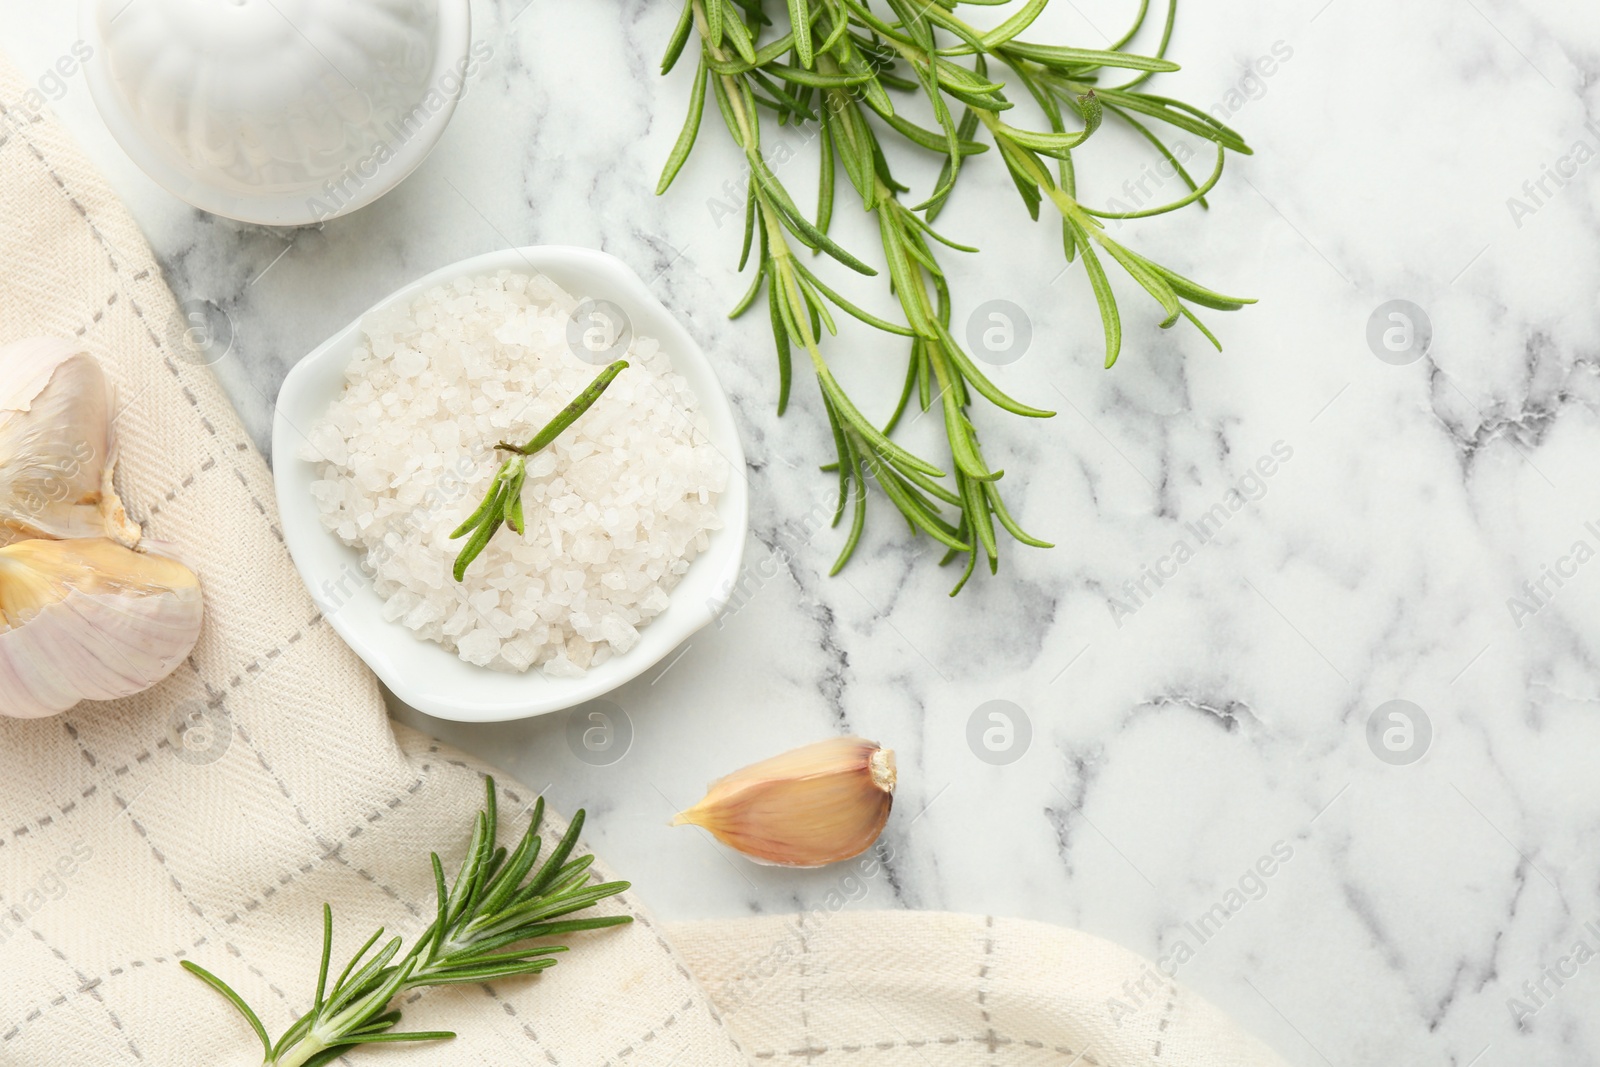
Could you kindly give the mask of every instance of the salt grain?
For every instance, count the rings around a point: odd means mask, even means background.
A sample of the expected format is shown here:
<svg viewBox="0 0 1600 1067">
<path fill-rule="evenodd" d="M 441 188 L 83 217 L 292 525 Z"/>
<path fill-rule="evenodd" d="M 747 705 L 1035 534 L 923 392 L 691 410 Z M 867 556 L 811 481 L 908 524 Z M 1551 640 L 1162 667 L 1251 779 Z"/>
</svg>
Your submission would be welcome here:
<svg viewBox="0 0 1600 1067">
<path fill-rule="evenodd" d="M 346 390 L 312 431 L 300 455 L 322 465 L 311 493 L 324 526 L 364 553 L 364 566 L 385 602 L 382 616 L 451 649 L 468 662 L 511 672 L 539 665 L 552 677 L 572 677 L 636 646 L 643 626 L 668 607 L 670 592 L 720 523 L 714 505 L 731 472 L 712 443 L 694 397 L 654 338 L 635 336 L 627 349 L 630 365 L 586 415 L 528 463 L 523 498 L 527 536 L 502 527 L 457 585 L 450 570 L 464 542 L 447 536 L 483 500 L 498 466 L 497 441 L 528 439 L 593 380 L 598 368 L 573 354 L 566 341 L 569 315 L 578 302 L 544 277 L 504 272 L 432 288 L 408 305 L 375 312 L 363 324 L 363 339 L 347 370 Z"/>
</svg>

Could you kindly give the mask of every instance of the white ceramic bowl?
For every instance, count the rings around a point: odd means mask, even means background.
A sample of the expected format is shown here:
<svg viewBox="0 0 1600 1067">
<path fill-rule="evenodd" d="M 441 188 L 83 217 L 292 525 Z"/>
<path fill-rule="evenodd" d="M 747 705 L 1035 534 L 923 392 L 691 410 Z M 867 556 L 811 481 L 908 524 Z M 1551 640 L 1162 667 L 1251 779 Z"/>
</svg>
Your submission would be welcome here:
<svg viewBox="0 0 1600 1067">
<path fill-rule="evenodd" d="M 112 134 L 139 167 L 176 196 L 208 212 L 249 222 L 288 226 L 320 222 L 368 204 L 395 186 L 420 164 L 438 140 L 480 58 L 470 50 L 469 0 L 109 0 L 79 0 L 79 32 L 92 51 L 85 65 L 92 98 Z"/>
<path fill-rule="evenodd" d="M 626 312 L 636 336 L 655 337 L 692 389 L 709 425 L 712 442 L 734 468 L 717 506 L 724 526 L 711 534 L 709 550 L 697 557 L 671 594 L 669 607 L 640 630 L 639 643 L 574 679 L 550 678 L 537 667 L 519 675 L 471 665 L 449 650 L 383 618 L 383 602 L 361 576 L 360 554 L 322 526 L 309 488 L 318 476 L 317 465 L 298 458 L 305 436 L 345 388 L 345 370 L 360 340 L 361 318 L 351 323 L 299 362 L 285 379 L 275 408 L 272 443 L 275 486 L 286 543 L 306 587 L 335 630 L 401 700 L 430 715 L 461 721 L 504 721 L 565 709 L 604 694 L 644 673 L 720 613 L 738 576 L 748 527 L 748 495 L 742 447 L 730 407 L 711 364 L 693 339 L 628 266 L 606 253 L 582 248 L 532 247 L 486 254 L 443 268 L 391 294 L 367 313 L 415 297 L 430 287 L 464 277 L 508 270 L 543 273 L 578 299 L 609 300 Z"/>
</svg>

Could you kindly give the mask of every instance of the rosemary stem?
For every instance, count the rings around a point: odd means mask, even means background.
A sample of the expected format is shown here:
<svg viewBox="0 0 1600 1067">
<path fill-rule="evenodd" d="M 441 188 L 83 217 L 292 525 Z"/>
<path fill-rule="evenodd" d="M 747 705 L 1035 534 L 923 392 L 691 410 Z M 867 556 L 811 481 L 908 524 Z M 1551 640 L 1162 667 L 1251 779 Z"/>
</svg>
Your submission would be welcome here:
<svg viewBox="0 0 1600 1067">
<path fill-rule="evenodd" d="M 757 187 L 753 191 L 776 269 L 771 284 L 781 285 L 790 307 L 804 307 L 792 266 L 793 252 L 782 224 L 766 193 Z M 749 165 L 753 168 L 759 163 L 759 137 L 752 117 L 748 111 L 738 82 L 731 75 L 719 75 L 731 111 L 736 119 L 739 137 Z M 815 368 L 825 371 L 826 365 L 808 319 L 799 314 L 795 326 Z M 727 52 L 711 43 L 704 13 L 703 0 L 693 0 L 696 24 L 706 51 L 721 63 L 728 60 Z"/>
<path fill-rule="evenodd" d="M 778 413 L 790 397 L 792 348 L 803 344 L 815 370 L 839 459 L 824 469 L 839 473 L 838 522 L 853 487 L 858 491 L 856 516 L 835 570 L 849 557 L 861 537 L 869 475 L 911 525 L 958 552 L 970 552 L 968 575 L 981 548 L 995 570 L 997 524 L 1025 544 L 1045 546 L 1022 531 L 1001 502 L 997 480 L 982 454 L 972 410 L 978 396 L 1011 413 L 1037 419 L 1051 415 L 1011 397 L 983 372 L 951 329 L 951 286 L 934 243 L 974 253 L 930 228 L 970 157 L 994 148 L 1035 221 L 1045 198 L 1059 215 L 1066 259 L 1082 254 L 1106 337 L 1106 366 L 1113 364 L 1122 342 L 1121 316 L 1099 252 L 1118 263 L 1165 310 L 1164 328 L 1187 316 L 1214 345 L 1220 345 L 1183 303 L 1231 311 L 1250 301 L 1215 292 L 1146 259 L 1113 239 L 1101 219 L 1145 217 L 1200 202 L 1220 178 L 1225 151 L 1250 152 L 1238 134 L 1184 103 L 1133 91 L 1153 73 L 1178 69 L 1165 58 L 1177 2 L 1170 0 L 1160 44 L 1153 57 L 1123 53 L 1154 5 L 1141 0 L 1131 29 L 1107 50 L 1035 44 L 1020 39 L 1048 1 L 1033 0 L 995 29 L 979 30 L 954 13 L 958 3 L 888 0 L 889 17 L 870 11 L 870 0 L 788 0 L 787 19 L 773 20 L 761 0 L 685 0 L 662 65 L 670 71 L 691 40 L 700 52 L 690 109 L 658 188 L 672 184 L 699 134 L 708 90 L 748 166 L 742 270 L 759 238 L 759 269 L 732 316 L 742 315 L 765 289 L 778 361 Z M 1141 212 L 1100 212 L 1079 198 L 1072 154 L 1110 115 L 1129 124 L 1181 173 L 1189 194 Z M 836 329 L 828 303 L 879 330 L 911 339 L 905 384 L 886 424 L 866 416 L 836 380 L 821 348 Z M 813 274 L 800 245 L 867 276 L 879 274 L 829 234 L 840 167 L 880 232 L 891 293 L 905 327 L 856 305 Z M 816 216 L 799 208 L 761 150 L 763 109 L 776 113 L 778 125 L 816 123 L 820 179 Z M 914 395 L 925 412 L 938 404 L 955 469 L 949 475 L 889 438 Z M 929 196 L 915 207 L 900 198 L 912 191 L 892 176 L 881 128 L 946 159 Z M 1215 142 L 1218 163 L 1207 181 L 1196 182 L 1135 113 Z M 1012 104 L 991 62 L 1007 68 L 1006 80 L 1030 92 L 1049 118 L 1049 130 L 1031 129 L 1002 121 Z M 920 127 L 892 102 L 890 92 L 919 92 L 931 106 L 937 129 Z M 1106 70 L 1143 71 L 1124 84 L 1097 90 Z M 1074 110 L 1083 125 L 1068 129 Z M 976 137 L 986 127 L 991 145 Z"/>
<path fill-rule="evenodd" d="M 263 1067 L 301 1067 L 313 1058 L 333 1046 L 327 1043 L 326 1037 L 314 1026 L 303 1039 L 291 1048 L 285 1050 L 283 1055 L 266 1060 Z"/>
<path fill-rule="evenodd" d="M 565 951 L 565 946 L 524 944 L 547 936 L 612 927 L 633 921 L 629 915 L 575 917 L 577 913 L 630 888 L 629 882 L 590 882 L 591 855 L 568 862 L 585 819 L 579 809 L 544 869 L 535 874 L 530 867 L 542 844 L 537 832 L 544 811 L 541 797 L 514 853 L 495 846 L 498 825 L 493 777 L 485 777 L 485 802 L 453 889 L 447 889 L 438 854 L 431 855 L 438 917 L 417 937 L 410 950 L 395 961 L 403 940 L 397 937 L 368 957 L 384 930 L 380 928 L 357 951 L 331 988 L 326 985 L 332 938 L 331 909 L 323 907 L 323 948 L 312 1007 L 273 1044 L 257 1014 L 220 978 L 187 959 L 181 965 L 229 1001 L 255 1031 L 263 1047 L 263 1067 L 321 1067 L 349 1050 L 368 1045 L 441 1041 L 455 1037 L 450 1031 L 400 1031 L 401 1009 L 390 1004 L 411 989 L 536 974 L 556 964 L 551 954 Z"/>
<path fill-rule="evenodd" d="M 737 118 L 742 146 L 747 155 L 756 148 L 756 138 L 750 116 L 745 108 L 742 94 L 739 90 L 739 84 L 732 75 L 719 74 L 718 78 L 722 82 L 731 109 Z M 704 11 L 703 0 L 692 0 L 696 26 L 704 48 L 713 58 L 722 63 L 728 62 L 730 58 L 722 48 L 712 43 L 709 28 Z"/>
<path fill-rule="evenodd" d="M 758 188 L 753 191 L 776 269 L 776 275 L 770 283 L 782 286 L 791 307 L 802 307 L 801 296 L 792 268 L 793 253 L 784 228 L 766 194 Z M 737 122 L 737 132 L 749 165 L 754 168 L 759 160 L 759 139 L 753 119 L 747 109 L 738 81 L 731 75 L 718 75 L 724 88 L 729 107 Z M 730 59 L 725 51 L 711 42 L 702 0 L 692 0 L 696 25 L 707 53 L 720 62 Z M 815 368 L 826 369 L 826 364 L 806 316 L 797 316 L 796 326 Z"/>
<path fill-rule="evenodd" d="M 1047 169 L 1043 167 L 1031 153 L 1016 152 L 1007 157 L 1015 160 L 1042 189 L 1061 213 L 1082 225 L 1086 225 L 1092 232 L 1101 228 L 1101 224 L 1083 212 L 1075 199 L 1058 185 Z M 1001 120 L 994 112 L 983 109 L 973 109 L 998 143 L 1004 144 Z"/>
<path fill-rule="evenodd" d="M 786 297 L 792 307 L 802 307 L 801 297 L 792 266 L 793 254 L 785 241 L 778 252 L 773 255 L 779 270 L 779 279 L 774 279 L 783 285 Z M 801 335 L 801 339 L 816 369 L 822 372 L 828 368 L 822 356 L 817 340 L 812 330 L 810 320 L 804 315 L 797 315 L 795 324 Z M 777 225 L 768 213 L 764 211 L 770 229 Z"/>
<path fill-rule="evenodd" d="M 591 408 L 621 371 L 630 365 L 624 360 L 615 360 L 523 446 L 501 441 L 496 448 L 514 454 L 501 464 L 482 503 L 449 537 L 455 539 L 472 534 L 455 561 L 452 571 L 455 580 L 462 583 L 467 568 L 478 557 L 501 526 L 507 524 L 519 535 L 526 535 L 521 492 L 526 479 L 526 458 L 544 449 Z"/>
<path fill-rule="evenodd" d="M 916 284 L 899 294 L 903 308 L 911 321 L 924 321 L 932 319 L 935 313 L 926 292 L 927 269 L 921 263 L 912 262 Z M 941 340 L 934 338 L 924 338 L 926 351 L 931 355 L 929 361 L 939 385 L 941 394 L 952 387 L 952 371 Z M 900 210 L 897 195 L 879 177 L 876 182 L 876 195 L 880 204 L 893 204 L 895 209 Z"/>
</svg>

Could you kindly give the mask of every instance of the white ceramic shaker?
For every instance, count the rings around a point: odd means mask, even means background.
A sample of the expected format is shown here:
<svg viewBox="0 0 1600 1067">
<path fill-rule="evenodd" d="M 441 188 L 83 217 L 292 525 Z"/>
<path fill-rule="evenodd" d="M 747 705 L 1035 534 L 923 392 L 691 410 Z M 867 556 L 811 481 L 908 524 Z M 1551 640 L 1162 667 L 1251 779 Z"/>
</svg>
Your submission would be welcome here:
<svg viewBox="0 0 1600 1067">
<path fill-rule="evenodd" d="M 364 206 L 391 189 L 417 167 L 438 140 L 472 71 L 469 0 L 80 0 L 80 32 L 95 52 L 86 65 L 93 99 L 115 138 L 145 172 L 177 196 L 203 210 L 240 220 L 271 225 L 308 225 Z"/>
</svg>

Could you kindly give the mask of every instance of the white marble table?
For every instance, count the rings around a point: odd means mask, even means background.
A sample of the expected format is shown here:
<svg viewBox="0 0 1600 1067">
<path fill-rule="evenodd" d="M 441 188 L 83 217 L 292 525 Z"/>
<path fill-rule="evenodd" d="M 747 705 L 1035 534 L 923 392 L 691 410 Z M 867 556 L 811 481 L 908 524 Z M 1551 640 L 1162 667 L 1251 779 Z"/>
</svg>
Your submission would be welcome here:
<svg viewBox="0 0 1600 1067">
<path fill-rule="evenodd" d="M 180 298 L 211 299 L 232 317 L 237 343 L 216 369 L 263 448 L 277 385 L 296 359 L 382 294 L 439 265 L 511 243 L 599 246 L 630 263 L 713 351 L 735 402 L 753 469 L 752 591 L 746 605 L 613 699 L 631 722 L 631 746 L 610 766 L 578 759 L 565 716 L 480 728 L 396 715 L 507 768 L 566 808 L 588 807 L 594 845 L 669 918 L 820 908 L 840 889 L 853 906 L 985 911 L 1073 924 L 1155 957 L 1300 1064 L 1589 1064 L 1600 1060 L 1600 965 L 1572 947 L 1600 948 L 1600 565 L 1585 565 L 1600 545 L 1600 243 L 1600 16 L 1559 0 L 1519 6 L 1500 0 L 1221 0 L 1182 11 L 1169 90 L 1230 111 L 1258 154 L 1232 163 L 1211 208 L 1126 227 L 1157 258 L 1261 304 L 1209 320 L 1227 346 L 1218 356 L 1191 330 L 1157 331 L 1152 307 L 1126 296 L 1128 340 L 1120 365 L 1106 373 L 1084 277 L 1061 270 L 1052 227 L 1031 225 L 985 158 L 994 209 L 979 213 L 969 192 L 946 216 L 947 229 L 986 248 L 958 265 L 959 313 L 1003 295 L 1027 310 L 1033 346 L 995 376 L 1017 395 L 1061 410 L 1047 425 L 983 416 L 1024 523 L 1060 544 L 1050 552 L 1007 547 L 1002 571 L 947 602 L 949 579 L 880 507 L 858 558 L 840 578 L 825 577 L 839 535 L 806 535 L 806 513 L 829 486 L 813 468 L 828 446 L 808 379 L 790 418 L 774 416 L 775 374 L 765 322 L 724 319 L 745 283 L 733 270 L 739 232 L 707 206 L 740 171 L 723 138 L 708 136 L 668 199 L 650 193 L 680 121 L 687 71 L 660 80 L 654 66 L 677 5 L 634 0 L 480 3 L 474 33 L 494 50 L 435 155 L 391 197 L 320 230 L 279 233 L 199 215 L 152 185 L 113 145 L 76 77 L 54 105 L 131 204 Z M 666 820 L 713 776 L 783 748 L 846 730 L 896 747 L 902 772 L 891 866 L 871 883 L 752 867 Z M 72 4 L 0 0 L 0 46 L 33 78 L 75 40 Z M 1397 298 L 1423 307 L 1434 331 L 1427 354 L 1404 366 L 1378 360 L 1365 339 L 1370 316 Z M 971 717 L 988 701 L 1009 701 L 1032 726 L 1008 764 L 981 761 L 968 741 Z M 1050 14 L 1059 32 L 1091 46 L 1134 5 L 1060 2 Z M 1083 185 L 1111 197 L 1146 158 L 1113 140 L 1083 161 Z M 1409 700 L 1429 724 L 1394 755 L 1368 721 L 1389 700 Z M 849 382 L 870 383 L 875 351 L 864 345 L 836 359 Z M 1272 76 L 1246 80 L 1246 65 L 1277 51 Z M 1206 543 L 1188 530 L 1219 503 Z"/>
</svg>

